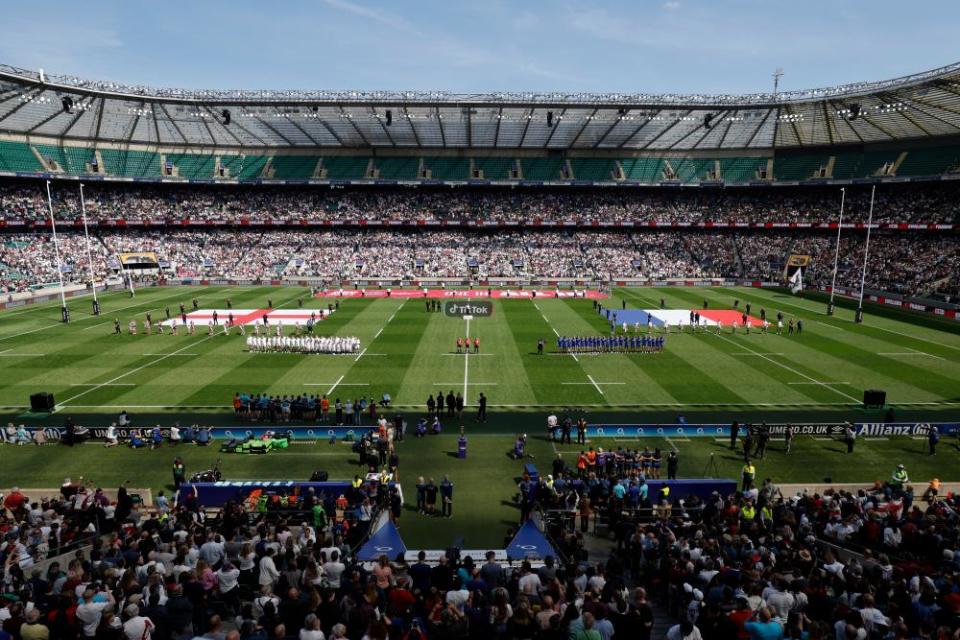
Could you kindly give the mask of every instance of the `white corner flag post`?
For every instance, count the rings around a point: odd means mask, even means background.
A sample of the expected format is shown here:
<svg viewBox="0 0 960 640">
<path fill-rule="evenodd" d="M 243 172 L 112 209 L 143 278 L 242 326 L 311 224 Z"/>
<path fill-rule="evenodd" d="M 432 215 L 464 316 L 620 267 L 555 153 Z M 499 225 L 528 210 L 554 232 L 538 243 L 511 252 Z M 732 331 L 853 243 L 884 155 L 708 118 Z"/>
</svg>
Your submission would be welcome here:
<svg viewBox="0 0 960 640">
<path fill-rule="evenodd" d="M 872 224 L 872 217 L 874 206 L 874 199 L 876 186 L 874 185 L 871 191 L 871 195 L 867 231 L 864 254 L 864 259 L 861 280 L 861 284 L 858 305 L 855 317 L 855 323 L 863 323 L 863 301 L 865 282 L 865 277 L 869 253 L 870 239 Z"/>
<path fill-rule="evenodd" d="M 66 304 L 63 278 L 62 265 L 60 255 L 54 215 L 52 204 L 52 200 L 49 180 L 46 180 L 46 186 L 48 201 L 48 207 L 50 216 L 53 242 L 55 250 L 57 273 L 59 281 L 61 304 L 61 316 L 62 322 L 69 323 L 69 310 Z"/>
<path fill-rule="evenodd" d="M 89 274 L 91 287 L 93 295 L 93 315 L 100 316 L 100 304 L 97 297 L 96 282 L 93 267 L 92 253 L 91 248 L 86 215 L 85 210 L 84 185 L 80 182 L 80 193 L 81 209 L 84 231 Z"/>
<path fill-rule="evenodd" d="M 831 317 L 834 313 L 834 300 L 836 279 L 838 268 L 838 262 L 840 246 L 840 240 L 842 228 L 845 198 L 845 188 L 841 188 L 841 199 L 840 216 L 838 225 L 838 229 L 832 278 L 830 292 L 830 297 L 827 308 L 827 315 Z"/>
</svg>

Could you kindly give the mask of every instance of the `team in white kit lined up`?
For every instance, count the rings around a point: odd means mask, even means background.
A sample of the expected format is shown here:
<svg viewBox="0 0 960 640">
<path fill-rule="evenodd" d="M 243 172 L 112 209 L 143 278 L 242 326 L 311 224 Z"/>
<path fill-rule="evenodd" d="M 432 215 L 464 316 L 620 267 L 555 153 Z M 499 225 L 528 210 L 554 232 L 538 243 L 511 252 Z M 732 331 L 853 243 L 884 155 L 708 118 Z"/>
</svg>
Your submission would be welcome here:
<svg viewBox="0 0 960 640">
<path fill-rule="evenodd" d="M 247 336 L 246 341 L 247 347 L 250 352 L 283 352 L 329 354 L 347 354 L 360 352 L 360 339 L 355 337 L 325 336 L 279 336 Z"/>
</svg>

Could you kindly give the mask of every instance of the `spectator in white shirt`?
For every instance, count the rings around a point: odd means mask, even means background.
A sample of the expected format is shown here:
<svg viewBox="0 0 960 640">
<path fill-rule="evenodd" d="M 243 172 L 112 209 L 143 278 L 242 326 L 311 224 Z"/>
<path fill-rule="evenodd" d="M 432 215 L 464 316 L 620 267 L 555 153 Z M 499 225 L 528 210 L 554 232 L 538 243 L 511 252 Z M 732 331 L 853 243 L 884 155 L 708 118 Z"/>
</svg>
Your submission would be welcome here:
<svg viewBox="0 0 960 640">
<path fill-rule="evenodd" d="M 538 595 L 542 586 L 538 575 L 532 572 L 530 562 L 524 561 L 522 565 L 521 574 L 518 583 L 519 588 L 522 593 L 529 595 Z"/>
<path fill-rule="evenodd" d="M 299 640 L 325 640 L 325 636 L 321 629 L 320 619 L 314 614 L 312 613 L 307 615 L 304 621 L 303 627 L 300 631 L 299 636 Z"/>
<path fill-rule="evenodd" d="M 77 619 L 82 623 L 83 627 L 82 631 L 85 638 L 94 638 L 104 610 L 109 607 L 113 607 L 115 600 L 111 592 L 97 592 L 88 587 L 83 594 L 83 602 L 77 607 L 76 614 Z"/>
<path fill-rule="evenodd" d="M 259 583 L 261 586 L 266 585 L 272 586 L 276 584 L 280 576 L 273 559 L 274 553 L 273 549 L 268 548 L 265 556 L 260 560 L 259 569 Z"/>
<path fill-rule="evenodd" d="M 123 624 L 123 632 L 126 640 L 151 640 L 151 636 L 154 625 L 150 619 L 140 615 L 139 605 L 131 604 L 124 609 L 124 616 L 127 620 Z"/>
</svg>

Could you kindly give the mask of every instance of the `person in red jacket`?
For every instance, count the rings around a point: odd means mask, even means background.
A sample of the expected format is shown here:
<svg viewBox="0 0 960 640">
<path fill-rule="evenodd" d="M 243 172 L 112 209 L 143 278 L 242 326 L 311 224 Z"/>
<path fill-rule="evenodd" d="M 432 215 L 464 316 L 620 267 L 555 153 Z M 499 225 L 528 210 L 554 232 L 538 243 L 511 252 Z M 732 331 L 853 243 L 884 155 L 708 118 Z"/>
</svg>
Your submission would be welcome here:
<svg viewBox="0 0 960 640">
<path fill-rule="evenodd" d="M 475 338 L 474 339 L 474 353 L 479 353 L 480 349 L 480 341 L 478 337 L 477 337 Z"/>
</svg>

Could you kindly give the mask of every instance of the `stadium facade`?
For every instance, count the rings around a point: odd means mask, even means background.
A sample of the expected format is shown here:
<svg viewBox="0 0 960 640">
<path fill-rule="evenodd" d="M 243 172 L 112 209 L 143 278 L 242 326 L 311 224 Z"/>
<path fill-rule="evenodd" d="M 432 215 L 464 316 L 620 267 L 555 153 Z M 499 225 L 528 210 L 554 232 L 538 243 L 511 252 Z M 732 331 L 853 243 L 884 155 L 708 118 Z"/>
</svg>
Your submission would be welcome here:
<svg viewBox="0 0 960 640">
<path fill-rule="evenodd" d="M 891 80 L 800 91 L 738 95 L 535 93 L 456 94 L 424 91 L 272 91 L 159 89 L 47 74 L 0 65 L 0 175 L 84 176 L 104 180 L 161 180 L 210 182 L 432 184 L 754 185 L 950 179 L 960 164 L 960 63 Z"/>
</svg>

